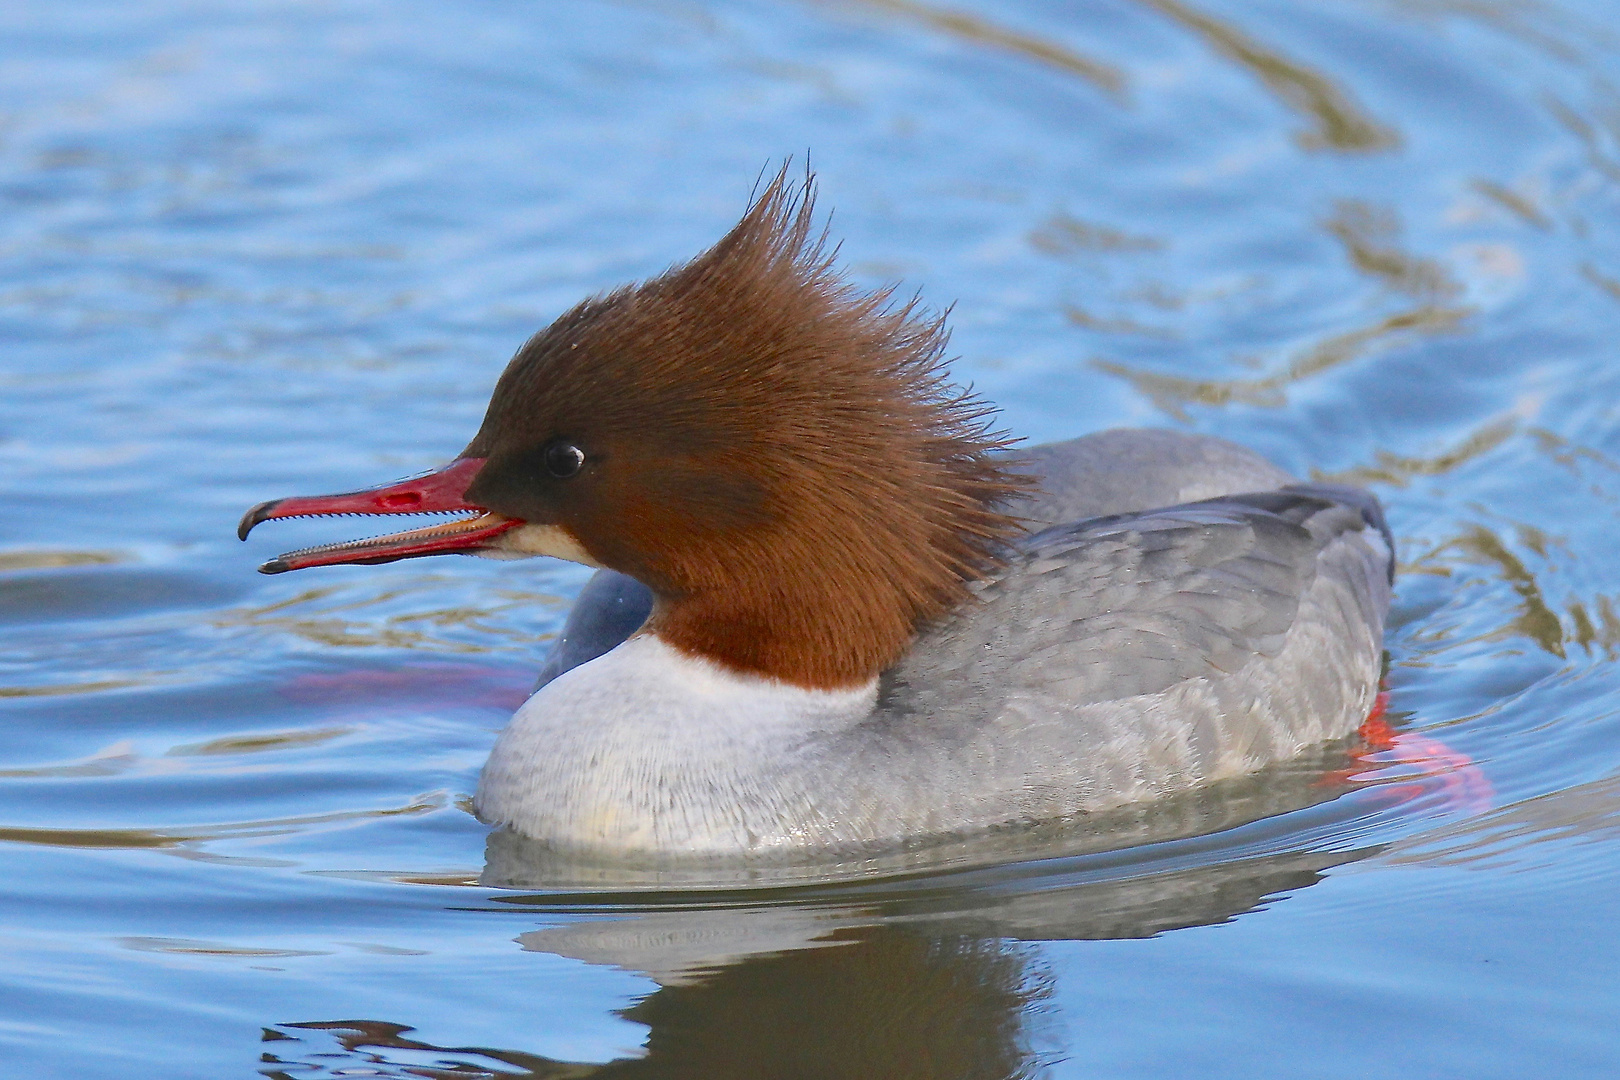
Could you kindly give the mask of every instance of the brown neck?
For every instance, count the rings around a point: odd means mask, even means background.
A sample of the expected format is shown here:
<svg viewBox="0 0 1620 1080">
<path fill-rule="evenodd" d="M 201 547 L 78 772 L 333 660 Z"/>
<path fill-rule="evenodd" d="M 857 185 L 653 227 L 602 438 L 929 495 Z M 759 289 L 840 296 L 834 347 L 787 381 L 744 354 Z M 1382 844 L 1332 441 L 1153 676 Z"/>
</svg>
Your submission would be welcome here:
<svg viewBox="0 0 1620 1080">
<path fill-rule="evenodd" d="M 843 572 L 818 580 L 802 572 L 773 580 L 743 583 L 676 598 L 660 598 L 647 628 L 671 646 L 738 671 L 814 689 L 847 689 L 865 684 L 899 659 L 915 637 L 910 609 L 892 582 L 840 580 Z"/>
</svg>

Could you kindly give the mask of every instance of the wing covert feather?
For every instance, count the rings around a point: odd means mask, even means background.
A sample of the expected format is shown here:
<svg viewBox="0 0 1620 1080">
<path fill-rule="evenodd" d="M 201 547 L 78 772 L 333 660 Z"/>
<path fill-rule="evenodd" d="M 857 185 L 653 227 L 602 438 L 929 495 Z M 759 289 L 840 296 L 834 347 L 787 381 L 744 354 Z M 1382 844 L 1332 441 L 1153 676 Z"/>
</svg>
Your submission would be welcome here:
<svg viewBox="0 0 1620 1080">
<path fill-rule="evenodd" d="M 1277 656 L 1316 574 L 1320 550 L 1344 532 L 1367 527 L 1360 511 L 1302 486 L 1301 490 L 1238 496 L 1050 528 L 1027 538 L 1009 560 L 1008 571 L 980 589 L 979 602 L 927 636 L 890 675 L 886 698 L 897 706 L 923 687 L 970 686 L 987 693 L 998 684 L 1009 694 L 1038 689 L 1078 706 L 1159 692 L 1187 679 L 1235 673 L 1256 658 Z"/>
</svg>

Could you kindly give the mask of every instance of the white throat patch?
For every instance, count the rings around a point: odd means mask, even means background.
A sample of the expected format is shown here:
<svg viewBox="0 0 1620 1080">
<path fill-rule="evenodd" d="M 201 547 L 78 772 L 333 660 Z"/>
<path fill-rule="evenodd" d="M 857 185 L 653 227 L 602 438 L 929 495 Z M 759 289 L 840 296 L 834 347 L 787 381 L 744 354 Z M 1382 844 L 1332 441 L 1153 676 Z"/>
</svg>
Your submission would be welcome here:
<svg viewBox="0 0 1620 1080">
<path fill-rule="evenodd" d="M 511 559 L 541 556 L 554 557 L 600 569 L 601 565 L 587 552 L 574 535 L 562 526 L 525 523 L 508 530 L 491 540 L 487 547 L 476 554 L 497 559 Z"/>
</svg>

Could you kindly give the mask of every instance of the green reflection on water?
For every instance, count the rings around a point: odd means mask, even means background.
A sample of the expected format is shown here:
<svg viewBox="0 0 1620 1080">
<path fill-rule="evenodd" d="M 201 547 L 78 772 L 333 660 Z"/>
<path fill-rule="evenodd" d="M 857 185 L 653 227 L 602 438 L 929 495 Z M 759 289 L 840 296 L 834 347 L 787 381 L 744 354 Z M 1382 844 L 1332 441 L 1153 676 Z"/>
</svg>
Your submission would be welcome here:
<svg viewBox="0 0 1620 1080">
<path fill-rule="evenodd" d="M 200 743 L 177 746 L 167 752 L 172 756 L 208 756 L 253 753 L 317 745 L 353 733 L 356 729 L 352 727 L 342 727 L 314 730 L 298 730 L 219 738 Z"/>
<path fill-rule="evenodd" d="M 0 552 L 0 573 L 8 572 L 99 565 L 109 565 L 125 561 L 127 556 L 119 552 L 109 551 L 31 550 L 8 552 Z"/>
<path fill-rule="evenodd" d="M 1191 404 L 1222 406 L 1234 403 L 1277 409 L 1288 404 L 1287 388 L 1383 348 L 1392 347 L 1413 336 L 1438 334 L 1453 330 L 1473 312 L 1471 308 L 1425 305 L 1378 319 L 1369 325 L 1334 334 L 1297 352 L 1279 372 L 1255 378 L 1199 379 L 1141 370 L 1117 362 L 1099 359 L 1090 362 L 1094 369 L 1125 380 L 1164 411 L 1184 422 L 1190 419 L 1185 406 Z"/>
<path fill-rule="evenodd" d="M 1377 152 L 1397 149 L 1403 141 L 1396 130 L 1374 119 L 1342 88 L 1325 75 L 1262 44 L 1231 24 L 1175 0 L 1139 0 L 1142 4 L 1157 11 L 1203 38 L 1214 50 L 1252 73 L 1281 103 L 1311 122 L 1312 127 L 1295 137 L 1300 146 L 1308 150 L 1331 150 L 1353 152 Z"/>
<path fill-rule="evenodd" d="M 1303 149 L 1366 153 L 1394 150 L 1403 143 L 1398 131 L 1372 117 L 1348 92 L 1328 76 L 1257 41 L 1232 24 L 1175 0 L 1138 0 L 1204 40 L 1213 50 L 1251 73 L 1283 105 L 1312 124 L 1295 138 Z M 1083 55 L 1062 44 L 1036 35 L 1011 30 L 976 15 L 921 3 L 916 0 L 848 0 L 853 3 L 899 15 L 972 43 L 1009 51 L 1078 76 L 1122 101 L 1128 93 L 1128 76 L 1117 66 Z"/>
<path fill-rule="evenodd" d="M 1544 231 L 1549 230 L 1553 227 L 1553 222 L 1529 197 L 1515 190 L 1489 180 L 1477 179 L 1471 184 L 1474 190 L 1508 210 L 1525 223 Z"/>
<path fill-rule="evenodd" d="M 551 634 L 533 634 L 507 624 L 500 616 L 515 611 L 562 607 L 563 601 L 552 594 L 510 589 L 481 590 L 476 603 L 382 615 L 375 610 L 400 601 L 419 599 L 429 587 L 447 579 L 420 578 L 372 591 L 374 585 L 316 587 L 271 604 L 225 610 L 214 617 L 214 625 L 222 628 L 243 627 L 288 633 L 325 646 L 353 648 L 387 647 L 471 654 L 498 652 L 503 646 L 520 645 L 528 655 L 536 644 L 551 640 Z M 472 632 L 465 638 L 442 632 L 462 630 Z"/>
<path fill-rule="evenodd" d="M 1066 256 L 1081 252 L 1157 251 L 1165 247 L 1164 241 L 1156 237 L 1132 234 L 1114 228 L 1085 221 L 1063 213 L 1056 213 L 1027 236 L 1032 247 L 1049 255 Z"/>
<path fill-rule="evenodd" d="M 1021 55 L 1078 76 L 1117 98 L 1123 98 L 1127 90 L 1126 75 L 1116 66 L 1083 55 L 1059 43 L 1034 35 L 1017 32 L 991 22 L 978 15 L 936 7 L 913 0 L 849 0 L 852 2 L 905 17 L 974 44 L 984 45 Z"/>
<path fill-rule="evenodd" d="M 1519 596 L 1522 605 L 1515 617 L 1494 636 L 1518 635 L 1530 638 L 1545 650 L 1561 658 L 1565 657 L 1563 626 L 1558 617 L 1548 605 L 1534 575 L 1520 558 L 1495 534 L 1482 526 L 1475 525 L 1445 546 L 1472 561 L 1482 562 L 1494 568 Z"/>
<path fill-rule="evenodd" d="M 1395 243 L 1400 234 L 1399 219 L 1392 210 L 1361 200 L 1338 201 L 1334 214 L 1322 224 L 1327 232 L 1343 244 L 1350 262 L 1359 272 L 1380 280 L 1391 288 L 1421 300 L 1433 302 L 1455 296 L 1463 290 L 1438 261 L 1408 254 Z"/>
<path fill-rule="evenodd" d="M 430 792 L 400 806 L 344 811 L 256 821 L 159 829 L 122 828 L 88 829 L 67 829 L 0 826 L 0 841 L 52 847 L 109 849 L 178 848 L 214 840 L 281 835 L 303 831 L 310 827 L 429 813 L 445 808 L 449 798 L 444 792 Z"/>
<path fill-rule="evenodd" d="M 183 938 L 136 936 L 126 936 L 115 939 L 122 947 L 138 951 L 167 953 L 181 955 L 212 956 L 238 958 L 293 957 L 331 955 L 328 951 L 249 947 Z"/>
<path fill-rule="evenodd" d="M 141 680 L 131 679 L 110 679 L 72 683 L 32 686 L 0 686 L 0 698 L 24 698 L 87 694 L 132 687 L 141 685 Z"/>
<path fill-rule="evenodd" d="M 1509 618 L 1470 640 L 1497 641 L 1515 637 L 1527 638 L 1550 655 L 1567 660 L 1569 646 L 1613 658 L 1620 647 L 1620 617 L 1614 598 L 1604 594 L 1568 598 L 1562 612 L 1546 597 L 1546 590 L 1529 564 L 1496 531 L 1474 522 L 1458 533 L 1401 564 L 1400 573 L 1451 576 L 1457 563 L 1482 567 L 1511 589 L 1518 601 Z M 1515 542 L 1538 559 L 1546 560 L 1555 542 L 1538 528 L 1515 525 Z"/>
<path fill-rule="evenodd" d="M 1356 467 L 1332 473 L 1313 471 L 1313 479 L 1360 485 L 1384 484 L 1405 488 L 1414 478 L 1439 476 L 1454 470 L 1481 457 L 1500 446 L 1519 431 L 1519 423 L 1516 417 L 1504 417 L 1484 423 L 1452 447 L 1431 456 L 1400 455 L 1381 449 L 1374 452 L 1374 464 Z"/>
</svg>

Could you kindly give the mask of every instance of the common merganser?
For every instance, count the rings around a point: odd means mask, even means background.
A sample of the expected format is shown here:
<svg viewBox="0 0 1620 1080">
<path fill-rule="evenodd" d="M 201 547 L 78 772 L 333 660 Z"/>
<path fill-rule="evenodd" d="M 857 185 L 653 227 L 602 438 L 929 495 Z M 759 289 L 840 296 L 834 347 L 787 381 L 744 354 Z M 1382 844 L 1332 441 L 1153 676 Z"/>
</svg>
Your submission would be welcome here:
<svg viewBox="0 0 1620 1080">
<path fill-rule="evenodd" d="M 479 816 L 561 850 L 615 858 L 795 856 L 877 849 L 1085 815 L 1246 773 L 1354 732 L 1375 705 L 1394 548 L 1377 501 L 1359 488 L 1299 482 L 1252 452 L 1218 439 L 1160 431 L 1112 431 L 1018 453 L 990 424 L 992 408 L 947 380 L 943 319 L 844 281 L 812 220 L 813 189 L 778 176 L 714 248 L 650 281 L 584 301 L 525 343 L 500 377 L 480 430 L 455 462 L 422 478 L 357 493 L 267 501 L 244 515 L 240 536 L 263 520 L 317 515 L 472 512 L 445 525 L 287 553 L 262 565 L 263 573 L 458 552 L 507 557 L 548 555 L 600 568 L 577 602 L 536 690 L 497 740 L 477 788 Z"/>
</svg>

